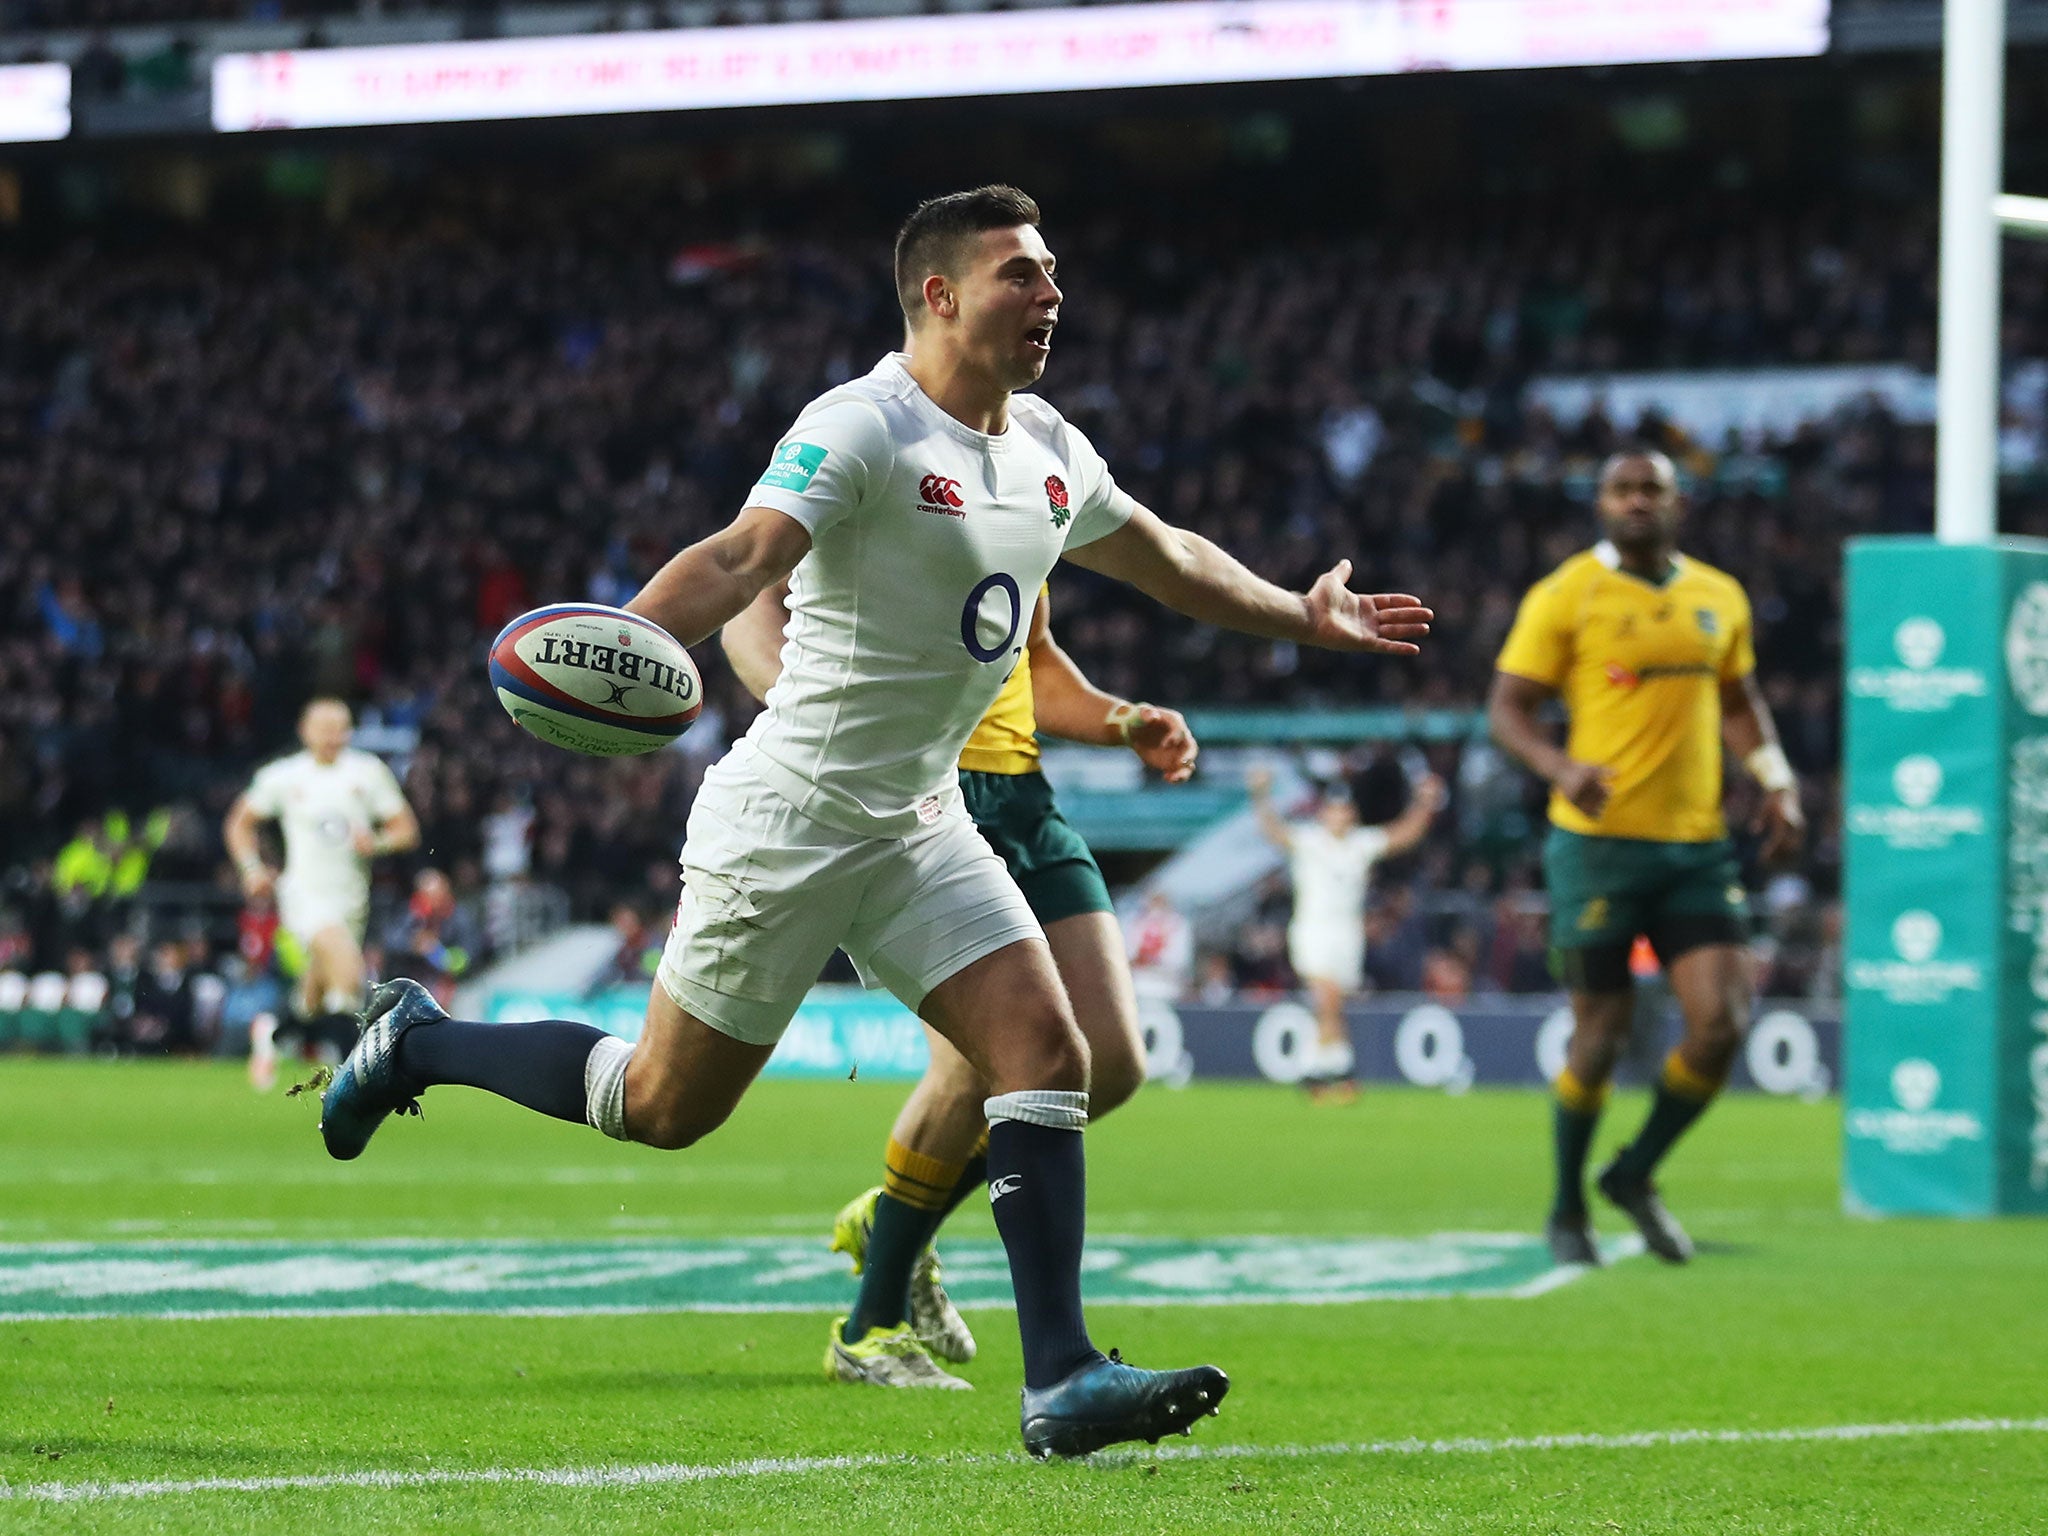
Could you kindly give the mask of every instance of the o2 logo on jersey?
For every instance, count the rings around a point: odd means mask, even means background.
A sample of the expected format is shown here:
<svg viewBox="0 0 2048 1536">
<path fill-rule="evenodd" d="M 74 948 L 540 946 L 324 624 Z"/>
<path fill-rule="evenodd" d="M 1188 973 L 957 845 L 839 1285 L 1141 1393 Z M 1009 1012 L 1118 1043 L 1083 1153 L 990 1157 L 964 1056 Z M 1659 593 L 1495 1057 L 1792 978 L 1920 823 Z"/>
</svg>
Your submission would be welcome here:
<svg viewBox="0 0 2048 1536">
<path fill-rule="evenodd" d="M 990 663 L 1007 657 L 1022 620 L 1021 593 L 1015 578 L 1000 572 L 985 577 L 968 595 L 961 614 L 961 637 L 966 650 L 979 662 Z M 994 631 L 994 625 L 986 622 L 983 610 L 986 602 L 997 593 L 1007 604 L 1007 621 L 1003 626 L 1000 637 L 991 647 L 981 644 L 982 633 Z"/>
</svg>

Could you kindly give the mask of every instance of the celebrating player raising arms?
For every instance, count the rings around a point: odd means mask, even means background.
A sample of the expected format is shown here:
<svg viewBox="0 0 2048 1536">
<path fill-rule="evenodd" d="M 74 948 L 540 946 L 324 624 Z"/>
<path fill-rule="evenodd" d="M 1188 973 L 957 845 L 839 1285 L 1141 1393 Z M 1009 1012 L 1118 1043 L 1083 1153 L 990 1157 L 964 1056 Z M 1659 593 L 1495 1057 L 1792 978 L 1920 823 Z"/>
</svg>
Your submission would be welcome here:
<svg viewBox="0 0 2048 1536">
<path fill-rule="evenodd" d="M 1637 935 L 1646 935 L 1664 966 L 1684 1018 L 1685 1037 L 1666 1060 L 1651 1112 L 1636 1136 L 1599 1176 L 1598 1187 L 1634 1221 L 1651 1250 L 1674 1264 L 1689 1259 L 1692 1243 L 1658 1198 L 1651 1172 L 1721 1087 L 1732 1065 L 1751 1004 L 1745 895 L 1722 815 L 1722 746 L 1743 763 L 1766 792 L 1760 821 L 1767 860 L 1797 848 L 1804 828 L 1797 787 L 1756 681 L 1750 606 L 1734 579 L 1675 551 L 1682 502 L 1672 464 L 1661 452 L 1623 452 L 1604 464 L 1596 497 L 1604 542 L 1566 562 L 1528 592 L 1499 658 L 1488 706 L 1494 740 L 1553 786 L 1545 858 L 1554 963 L 1570 993 L 1575 1022 L 1565 1069 L 1555 1083 L 1557 1190 L 1546 1234 L 1561 1263 L 1599 1263 L 1584 1199 L 1583 1170 L 1616 1060 L 1626 1043 L 1633 1006 L 1629 953 Z M 1561 698 L 1570 717 L 1569 739 L 1560 751 L 1538 717 L 1551 698 Z"/>
<path fill-rule="evenodd" d="M 364 1035 L 323 1099 L 323 1133 L 332 1156 L 356 1157 L 384 1118 L 434 1084 L 467 1083 L 618 1138 L 680 1149 L 716 1129 L 738 1104 L 834 947 L 842 947 L 951 1043 L 990 1087 L 988 1171 L 994 1218 L 1009 1257 L 1025 1363 L 1023 1439 L 1033 1454 L 1070 1454 L 1189 1428 L 1229 1385 L 1217 1368 L 1142 1371 L 1094 1349 L 1080 1307 L 1089 1057 L 1041 930 L 1012 877 L 962 809 L 955 760 L 1022 653 L 1034 595 L 1059 557 L 1131 584 L 1188 617 L 1269 637 L 1360 653 L 1413 654 L 1431 615 L 1409 596 L 1363 597 L 1348 590 L 1343 561 L 1302 594 L 1264 582 L 1206 540 L 1168 527 L 1119 489 L 1086 438 L 1025 389 L 1043 373 L 1062 297 L 1033 201 L 1011 188 L 989 187 L 924 203 L 898 234 L 895 277 L 909 328 L 906 350 L 805 408 L 734 522 L 671 558 L 628 607 L 693 646 L 788 576 L 790 617 L 781 679 L 746 737 L 704 777 L 682 848 L 684 895 L 636 1046 L 568 1021 L 489 1026 L 449 1020 L 416 983 L 392 982 L 372 996 Z"/>
<path fill-rule="evenodd" d="M 1172 783 L 1192 775 L 1198 748 L 1179 712 L 1115 698 L 1094 687 L 1051 635 L 1049 594 L 1039 592 L 1024 652 L 960 755 L 964 809 L 1007 866 L 1042 928 L 1090 1055 L 1089 1114 L 1095 1120 L 1130 1099 L 1145 1078 L 1145 1059 L 1130 968 L 1106 885 L 1084 840 L 1062 817 L 1041 769 L 1037 733 L 1088 744 L 1127 747 Z M 836 1220 L 832 1247 L 848 1253 L 863 1281 L 853 1311 L 832 1324 L 826 1362 L 835 1378 L 887 1386 L 966 1386 L 931 1362 L 932 1353 L 958 1364 L 973 1358 L 976 1341 L 944 1291 L 932 1239 L 951 1211 L 985 1180 L 988 1131 L 982 1107 L 988 1092 L 972 1065 L 930 1028 L 931 1062 L 894 1124 L 884 1156 L 884 1183 L 851 1200 Z M 743 683 L 764 701 L 781 668 L 787 590 L 772 588 L 723 630 L 723 647 Z"/>
</svg>

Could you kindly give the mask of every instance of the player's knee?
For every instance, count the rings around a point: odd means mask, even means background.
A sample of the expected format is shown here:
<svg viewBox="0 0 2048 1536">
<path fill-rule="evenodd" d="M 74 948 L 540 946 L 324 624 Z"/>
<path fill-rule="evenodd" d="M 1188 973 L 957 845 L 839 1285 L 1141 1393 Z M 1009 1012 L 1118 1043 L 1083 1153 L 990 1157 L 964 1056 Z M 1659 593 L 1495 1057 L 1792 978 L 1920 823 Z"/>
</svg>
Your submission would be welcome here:
<svg viewBox="0 0 2048 1536">
<path fill-rule="evenodd" d="M 1005 1053 L 1006 1059 L 995 1063 L 990 1089 L 997 1094 L 1034 1089 L 1085 1092 L 1090 1091 L 1091 1053 L 1085 1038 L 1065 1008 L 1047 1007 L 1036 1019 L 1020 1020 L 1015 1036 L 1019 1048 Z"/>
<path fill-rule="evenodd" d="M 690 1147 L 720 1127 L 728 1117 L 730 1111 L 724 1108 L 708 1111 L 699 1106 L 663 1103 L 629 1111 L 627 1124 L 630 1139 L 660 1150 L 681 1150 Z"/>
<path fill-rule="evenodd" d="M 1732 1005 L 1715 1011 L 1691 1026 L 1689 1030 L 1694 1054 L 1717 1065 L 1724 1065 L 1732 1061 L 1741 1044 L 1744 1014 Z"/>
<path fill-rule="evenodd" d="M 1141 1051 L 1130 1042 L 1121 1040 L 1091 1049 L 1088 1086 L 1090 1118 L 1099 1118 L 1132 1099 L 1145 1081 L 1146 1065 Z"/>
<path fill-rule="evenodd" d="M 734 1106 L 728 1102 L 710 1102 L 688 1092 L 686 1084 L 665 1073 L 653 1062 L 643 1066 L 641 1053 L 637 1053 L 625 1074 L 623 1111 L 625 1139 L 662 1150 L 680 1150 L 691 1146 L 722 1126 Z"/>
</svg>

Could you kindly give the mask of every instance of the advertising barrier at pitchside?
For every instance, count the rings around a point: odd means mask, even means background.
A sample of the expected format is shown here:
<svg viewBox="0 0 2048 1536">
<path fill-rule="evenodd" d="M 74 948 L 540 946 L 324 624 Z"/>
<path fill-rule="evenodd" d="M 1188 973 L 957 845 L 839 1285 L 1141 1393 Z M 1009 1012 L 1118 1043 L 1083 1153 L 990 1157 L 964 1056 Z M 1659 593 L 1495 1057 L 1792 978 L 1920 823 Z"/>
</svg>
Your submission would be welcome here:
<svg viewBox="0 0 2048 1536">
<path fill-rule="evenodd" d="M 2048 544 L 2011 540 L 1983 546 L 1945 546 L 1923 537 L 1856 540 L 1849 549 L 1845 844 L 1847 915 L 1844 1199 L 1855 1211 L 1973 1215 L 2048 1210 Z"/>
<path fill-rule="evenodd" d="M 1419 994 L 1386 994 L 1352 1006 L 1348 1014 L 1361 1079 L 1460 1091 L 1475 1086 L 1546 1084 L 1560 1071 L 1572 1024 L 1561 997 L 1503 995 L 1450 1006 Z M 1307 1071 L 1316 1034 L 1312 1014 L 1296 1000 L 1200 1005 L 1147 1000 L 1139 1005 L 1151 1078 L 1179 1085 L 1193 1079 L 1257 1079 L 1293 1084 Z M 911 1079 L 922 1073 L 929 1057 L 920 1021 L 889 994 L 845 986 L 814 988 L 772 1056 L 766 1076 Z M 1737 1087 L 1811 1098 L 1834 1092 L 1839 1072 L 1839 1022 L 1831 1004 L 1762 1002 L 1731 1083 Z M 500 1023 L 558 1017 L 591 1023 L 629 1040 L 638 1037 L 646 1005 L 646 990 L 622 987 L 592 996 L 504 991 L 489 996 L 484 1016 Z M 1661 1016 L 1642 1024 L 1639 1058 L 1654 1067 L 1675 1024 Z"/>
<path fill-rule="evenodd" d="M 1287 0 L 1177 2 L 391 46 L 223 54 L 213 64 L 213 122 L 225 132 L 1041 93 L 1452 71 L 1811 56 L 1828 47 L 1827 0 Z"/>
</svg>

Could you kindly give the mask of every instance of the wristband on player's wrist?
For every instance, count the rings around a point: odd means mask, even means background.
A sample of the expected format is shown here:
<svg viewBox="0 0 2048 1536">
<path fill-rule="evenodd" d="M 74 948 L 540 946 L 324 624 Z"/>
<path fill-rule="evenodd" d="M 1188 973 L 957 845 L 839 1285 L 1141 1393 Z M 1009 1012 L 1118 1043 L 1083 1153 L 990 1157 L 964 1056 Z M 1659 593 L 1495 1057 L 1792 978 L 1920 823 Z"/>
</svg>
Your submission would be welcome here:
<svg viewBox="0 0 2048 1536">
<path fill-rule="evenodd" d="M 1122 745 L 1130 746 L 1132 729 L 1140 718 L 1142 710 L 1146 707 L 1143 703 L 1121 702 L 1110 708 L 1105 718 L 1105 724 L 1117 731 Z"/>
<path fill-rule="evenodd" d="M 1775 794 L 1796 789 L 1796 778 L 1788 759 L 1781 746 L 1774 742 L 1761 745 L 1743 758 L 1745 768 L 1766 792 Z"/>
<path fill-rule="evenodd" d="M 240 874 L 248 879 L 261 875 L 265 868 L 260 858 L 252 858 L 237 862 L 237 867 Z"/>
</svg>

